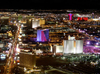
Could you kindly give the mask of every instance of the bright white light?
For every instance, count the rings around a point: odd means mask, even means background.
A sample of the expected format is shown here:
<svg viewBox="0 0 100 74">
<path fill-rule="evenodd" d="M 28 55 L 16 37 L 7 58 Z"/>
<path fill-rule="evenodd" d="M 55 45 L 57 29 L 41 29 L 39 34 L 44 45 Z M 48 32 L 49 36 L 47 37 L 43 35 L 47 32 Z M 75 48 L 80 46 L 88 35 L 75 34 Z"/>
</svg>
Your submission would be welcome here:
<svg viewBox="0 0 100 74">
<path fill-rule="evenodd" d="M 6 59 L 6 55 L 5 54 L 1 54 L 1 58 L 0 56 L 1 60 L 5 60 Z"/>
<path fill-rule="evenodd" d="M 25 52 L 29 52 L 31 50 L 24 50 Z"/>
<path fill-rule="evenodd" d="M 23 27 L 23 24 L 20 26 Z"/>
<path fill-rule="evenodd" d="M 20 20 L 19 23 L 21 22 Z"/>
<path fill-rule="evenodd" d="M 90 64 L 93 65 L 99 64 L 96 62 L 92 62 L 91 60 Z"/>
<path fill-rule="evenodd" d="M 93 36 L 92 34 L 91 36 Z"/>
<path fill-rule="evenodd" d="M 65 20 L 65 18 L 62 19 Z"/>
<path fill-rule="evenodd" d="M 19 65 L 21 63 L 16 63 Z"/>
<path fill-rule="evenodd" d="M 52 47 L 51 45 L 50 50 L 52 53 Z"/>
<path fill-rule="evenodd" d="M 20 34 L 18 37 L 22 37 Z"/>
<path fill-rule="evenodd" d="M 24 72 L 27 70 L 24 66 Z"/>
<path fill-rule="evenodd" d="M 14 57 L 14 60 L 16 60 L 16 57 Z"/>
<path fill-rule="evenodd" d="M 90 42 L 87 42 L 87 44 L 90 44 Z"/>
<path fill-rule="evenodd" d="M 95 21 L 100 20 L 98 19 L 92 19 Z"/>
<path fill-rule="evenodd" d="M 40 21 L 38 19 L 34 19 L 33 21 L 32 19 L 32 28 L 36 28 L 36 27 L 40 26 Z"/>
<path fill-rule="evenodd" d="M 1 60 L 5 60 L 7 58 L 5 56 L 1 56 Z"/>
<path fill-rule="evenodd" d="M 63 51 L 63 46 L 56 46 L 56 53 L 64 52 Z"/>
<path fill-rule="evenodd" d="M 95 44 L 98 45 L 98 43 Z"/>
<path fill-rule="evenodd" d="M 18 38 L 19 41 L 22 41 L 20 40 L 22 39 Z"/>
<path fill-rule="evenodd" d="M 15 49 L 17 50 L 15 51 L 20 52 L 20 49 L 18 48 Z"/>
<path fill-rule="evenodd" d="M 39 50 L 35 50 L 36 54 L 44 53 L 43 52 L 43 50 L 42 52 L 39 48 Z"/>
</svg>

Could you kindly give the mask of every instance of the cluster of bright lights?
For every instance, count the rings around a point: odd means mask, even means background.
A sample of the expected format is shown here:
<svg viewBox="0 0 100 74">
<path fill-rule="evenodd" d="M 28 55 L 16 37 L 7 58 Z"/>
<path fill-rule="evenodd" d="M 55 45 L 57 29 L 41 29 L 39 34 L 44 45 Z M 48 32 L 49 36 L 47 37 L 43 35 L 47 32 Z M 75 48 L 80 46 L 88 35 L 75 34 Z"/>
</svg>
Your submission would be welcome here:
<svg viewBox="0 0 100 74">
<path fill-rule="evenodd" d="M 1 54 L 1 58 L 0 56 L 1 60 L 5 60 L 6 59 L 6 55 L 5 54 Z"/>
<path fill-rule="evenodd" d="M 23 25 L 22 23 L 21 27 L 25 26 Z"/>
<path fill-rule="evenodd" d="M 17 47 L 16 50 L 19 54 L 20 50 L 19 47 L 18 49 Z"/>
<path fill-rule="evenodd" d="M 87 53 L 91 53 L 100 54 L 100 48 L 97 47 L 99 46 L 84 46 L 84 52 Z"/>
<path fill-rule="evenodd" d="M 20 34 L 18 37 L 22 37 Z"/>
<path fill-rule="evenodd" d="M 18 38 L 19 41 L 21 41 L 21 38 Z"/>
<path fill-rule="evenodd" d="M 22 30 L 20 28 L 20 33 L 22 33 Z"/>
</svg>

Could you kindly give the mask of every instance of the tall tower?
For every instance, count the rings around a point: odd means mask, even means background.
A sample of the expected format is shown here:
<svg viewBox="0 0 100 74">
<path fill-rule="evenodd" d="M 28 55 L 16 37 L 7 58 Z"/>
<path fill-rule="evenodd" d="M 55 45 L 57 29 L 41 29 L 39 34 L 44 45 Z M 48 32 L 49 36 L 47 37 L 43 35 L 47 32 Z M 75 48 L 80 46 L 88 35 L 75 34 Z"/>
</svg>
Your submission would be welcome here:
<svg viewBox="0 0 100 74">
<path fill-rule="evenodd" d="M 68 14 L 69 20 L 72 20 L 73 14 L 69 13 L 71 14 Z"/>
</svg>

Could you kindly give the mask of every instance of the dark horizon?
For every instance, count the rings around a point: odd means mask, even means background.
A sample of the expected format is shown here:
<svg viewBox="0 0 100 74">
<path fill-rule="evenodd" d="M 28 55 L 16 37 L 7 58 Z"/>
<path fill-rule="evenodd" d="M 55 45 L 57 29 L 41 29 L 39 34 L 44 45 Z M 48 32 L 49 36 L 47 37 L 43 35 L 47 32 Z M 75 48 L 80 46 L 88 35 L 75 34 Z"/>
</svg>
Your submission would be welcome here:
<svg viewBox="0 0 100 74">
<path fill-rule="evenodd" d="M 15 3 L 11 3 L 14 1 L 7 3 L 9 4 L 3 5 L 1 3 L 0 8 L 3 9 L 10 9 L 8 8 L 15 9 L 42 9 L 40 10 L 45 9 L 43 10 L 47 9 L 45 10 L 54 9 L 59 9 L 57 10 L 64 9 L 80 9 L 78 10 L 87 9 L 100 9 L 100 2 L 98 0 L 92 1 L 94 0 L 87 0 L 89 1 L 85 0 L 80 0 L 82 1 L 78 0 L 69 0 L 71 1 L 67 0 L 66 1 L 64 0 L 57 0 L 59 1 L 53 0 L 49 0 L 51 1 L 45 0 L 33 0 L 35 1 L 32 0 L 30 1 L 26 1 L 20 2 L 16 1 Z"/>
</svg>

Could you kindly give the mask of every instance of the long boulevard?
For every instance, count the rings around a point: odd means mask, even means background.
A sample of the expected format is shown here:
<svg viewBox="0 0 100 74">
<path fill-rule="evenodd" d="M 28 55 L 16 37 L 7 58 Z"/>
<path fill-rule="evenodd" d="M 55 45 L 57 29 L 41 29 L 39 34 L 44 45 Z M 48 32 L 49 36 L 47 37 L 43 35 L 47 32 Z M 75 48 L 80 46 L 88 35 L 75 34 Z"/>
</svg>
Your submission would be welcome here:
<svg viewBox="0 0 100 74">
<path fill-rule="evenodd" d="M 14 57 L 16 52 L 16 48 L 17 42 L 18 38 L 17 40 L 19 33 L 19 29 L 17 29 L 17 31 L 15 35 L 15 37 L 12 43 L 12 47 L 9 51 L 9 56 L 8 54 L 9 58 L 8 56 L 7 61 L 5 66 L 4 73 L 2 74 L 12 74 L 12 68 L 13 68 L 15 64 L 14 63 Z M 18 24 L 17 28 L 19 26 Z"/>
</svg>

